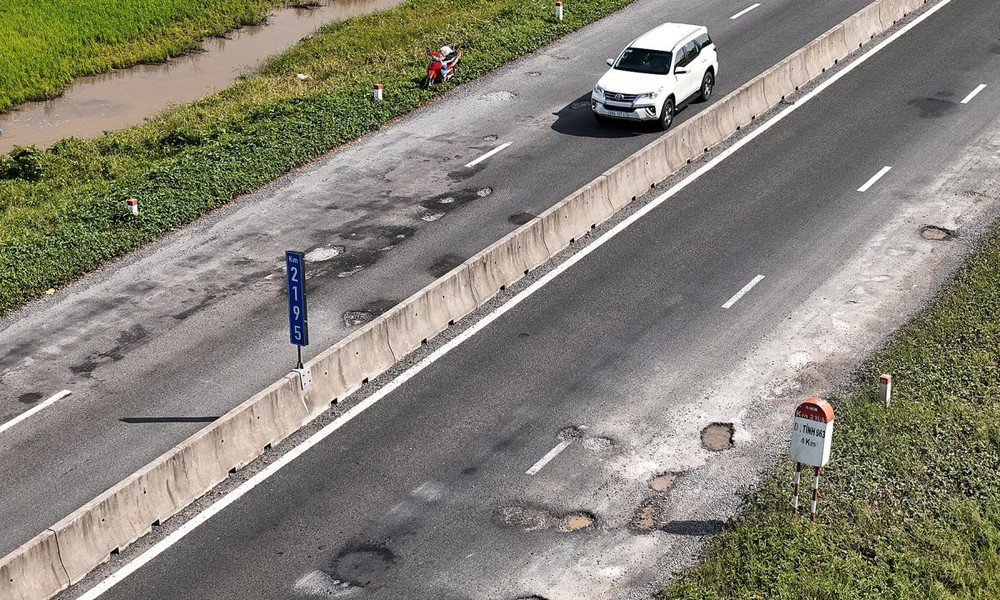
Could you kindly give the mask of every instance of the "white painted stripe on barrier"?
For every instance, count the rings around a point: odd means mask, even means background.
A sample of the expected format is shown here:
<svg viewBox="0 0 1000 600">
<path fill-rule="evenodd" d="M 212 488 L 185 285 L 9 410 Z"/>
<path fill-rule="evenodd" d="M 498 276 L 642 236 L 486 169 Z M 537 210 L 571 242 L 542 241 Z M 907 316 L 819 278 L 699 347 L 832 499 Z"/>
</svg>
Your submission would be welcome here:
<svg viewBox="0 0 1000 600">
<path fill-rule="evenodd" d="M 732 306 L 747 293 L 761 281 L 765 277 L 762 275 L 757 275 L 747 284 L 729 299 L 726 303 L 722 305 L 722 309 L 727 309 Z"/>
<path fill-rule="evenodd" d="M 885 166 L 877 173 L 873 176 L 863 185 L 856 190 L 859 192 L 865 192 L 869 189 L 880 179 L 887 173 L 891 170 L 891 167 Z"/>
<path fill-rule="evenodd" d="M 730 20 L 734 20 L 744 15 L 757 8 L 762 5 L 760 3 L 756 3 L 730 17 Z"/>
<path fill-rule="evenodd" d="M 534 475 L 572 443 L 572 440 L 564 440 L 557 445 L 538 461 L 527 470 L 526 474 L 530 476 Z"/>
<path fill-rule="evenodd" d="M 469 168 L 474 166 L 479 163 L 491 157 L 504 149 L 508 147 L 513 143 L 507 142 L 490 151 L 476 159 L 466 164 L 465 167 Z"/>
<path fill-rule="evenodd" d="M 832 76 L 826 81 L 721 153 L 696 171 L 638 210 L 630 216 L 530 285 L 524 290 L 393 380 L 255 475 L 136 558 L 83 594 L 76 600 L 93 600 L 157 557 L 198 527 L 236 501 L 251 490 L 396 389 L 538 291 L 558 276 L 708 172 L 840 79 L 897 39 L 953 1 L 941 0 L 938 4 Z"/>
<path fill-rule="evenodd" d="M 981 84 L 975 88 L 972 92 L 961 101 L 961 104 L 967 104 L 977 95 L 984 89 L 987 87 L 986 84 Z"/>
<path fill-rule="evenodd" d="M 35 406 L 0 426 L 0 434 L 34 415 L 62 399 L 72 393 L 70 390 L 62 390 L 43 402 Z"/>
</svg>

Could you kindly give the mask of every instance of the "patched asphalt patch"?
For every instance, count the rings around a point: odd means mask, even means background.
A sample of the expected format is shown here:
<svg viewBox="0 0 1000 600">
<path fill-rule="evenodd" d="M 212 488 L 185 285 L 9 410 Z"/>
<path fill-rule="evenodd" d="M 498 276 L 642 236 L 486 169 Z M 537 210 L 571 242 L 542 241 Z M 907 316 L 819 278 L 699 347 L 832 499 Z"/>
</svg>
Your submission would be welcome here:
<svg viewBox="0 0 1000 600">
<path fill-rule="evenodd" d="M 730 423 L 712 423 L 704 428 L 701 433 L 701 443 L 704 448 L 711 451 L 721 451 L 729 449 L 733 446 L 733 436 L 735 431 L 734 426 Z"/>
<path fill-rule="evenodd" d="M 321 262 L 329 260 L 344 253 L 346 250 L 345 246 L 337 245 L 317 248 L 308 252 L 304 255 L 304 259 L 308 262 Z"/>
<path fill-rule="evenodd" d="M 124 358 L 126 353 L 140 346 L 150 332 L 137 323 L 129 328 L 120 332 L 117 341 L 117 345 L 106 352 L 90 354 L 86 360 L 79 364 L 70 366 L 70 370 L 75 374 L 90 376 L 97 367 L 103 364 L 116 362 Z"/>
<path fill-rule="evenodd" d="M 926 225 L 921 228 L 920 235 L 926 240 L 938 241 L 948 240 L 956 237 L 954 230 L 948 229 L 943 227 L 931 225 Z"/>
<path fill-rule="evenodd" d="M 464 257 L 454 254 L 447 254 L 440 257 L 427 269 L 429 273 L 436 278 L 438 278 L 444 275 L 460 265 L 466 260 Z"/>
<path fill-rule="evenodd" d="M 23 394 L 18 397 L 18 401 L 25 404 L 32 404 L 37 402 L 43 398 L 42 394 L 37 392 L 29 392 Z"/>
<path fill-rule="evenodd" d="M 508 217 L 508 222 L 515 225 L 523 225 L 527 223 L 536 218 L 536 215 L 529 212 L 521 212 L 512 215 Z"/>
<path fill-rule="evenodd" d="M 339 582 L 362 588 L 375 583 L 384 582 L 396 559 L 393 552 L 384 547 L 369 545 L 367 546 L 356 546 L 344 550 L 333 560 L 331 567 L 327 572 L 333 579 Z"/>
<path fill-rule="evenodd" d="M 958 105 L 954 102 L 937 98 L 920 98 L 909 101 L 908 105 L 913 106 L 918 109 L 920 118 L 939 118 L 953 111 Z"/>
</svg>

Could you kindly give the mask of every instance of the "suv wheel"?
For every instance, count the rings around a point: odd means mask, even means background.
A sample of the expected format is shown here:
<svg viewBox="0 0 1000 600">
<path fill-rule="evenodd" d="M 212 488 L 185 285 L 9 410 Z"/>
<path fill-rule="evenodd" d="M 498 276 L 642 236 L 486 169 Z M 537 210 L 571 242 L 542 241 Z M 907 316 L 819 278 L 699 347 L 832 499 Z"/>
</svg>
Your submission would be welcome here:
<svg viewBox="0 0 1000 600">
<path fill-rule="evenodd" d="M 662 130 L 666 130 L 671 126 L 675 111 L 675 104 L 673 98 L 667 98 L 664 103 L 659 120 L 659 125 Z"/>
<path fill-rule="evenodd" d="M 711 97 L 714 87 L 714 76 L 712 70 L 707 70 L 703 78 L 699 93 L 699 100 L 702 102 L 707 102 Z"/>
</svg>

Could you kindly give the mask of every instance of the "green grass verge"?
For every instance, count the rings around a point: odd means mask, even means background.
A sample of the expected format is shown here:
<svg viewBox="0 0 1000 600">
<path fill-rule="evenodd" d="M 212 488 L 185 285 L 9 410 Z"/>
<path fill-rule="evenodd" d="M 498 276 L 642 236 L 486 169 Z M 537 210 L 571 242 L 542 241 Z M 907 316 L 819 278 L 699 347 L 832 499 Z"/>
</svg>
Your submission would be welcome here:
<svg viewBox="0 0 1000 600">
<path fill-rule="evenodd" d="M 145 62 L 157 62 L 197 48 L 199 38 L 226 32 L 238 26 L 261 23 L 268 8 L 293 3 L 285 0 L 0 0 L 0 112 L 24 101 L 55 97 L 77 76 L 97 73 Z"/>
<path fill-rule="evenodd" d="M 768 475 L 763 486 L 751 495 L 745 511 L 709 544 L 704 560 L 662 590 L 660 598 L 1000 598 L 1000 300 L 1000 232 L 989 237 L 933 303 L 860 370 L 855 392 L 834 402 L 838 411 L 831 464 L 824 470 L 819 524 L 789 516 L 792 465 L 785 464 Z M 893 403 L 888 410 L 875 397 L 879 372 L 893 373 Z"/>
<path fill-rule="evenodd" d="M 123 254 L 246 193 L 341 144 L 354 139 L 421 105 L 449 87 L 419 90 L 427 50 L 448 43 L 463 50 L 463 69 L 455 83 L 472 79 L 629 4 L 630 0 L 578 0 L 564 22 L 556 22 L 548 0 L 411 0 L 394 9 L 330 25 L 218 95 L 170 111 L 148 123 L 91 140 L 65 139 L 46 151 L 21 147 L 0 158 L 0 313 L 4 313 Z M 142 212 L 138 219 L 127 218 L 125 198 L 140 197 Z M 385 101 L 376 104 L 370 100 L 373 81 L 385 84 Z M 295 78 L 300 71 L 311 75 L 305 82 Z"/>
</svg>

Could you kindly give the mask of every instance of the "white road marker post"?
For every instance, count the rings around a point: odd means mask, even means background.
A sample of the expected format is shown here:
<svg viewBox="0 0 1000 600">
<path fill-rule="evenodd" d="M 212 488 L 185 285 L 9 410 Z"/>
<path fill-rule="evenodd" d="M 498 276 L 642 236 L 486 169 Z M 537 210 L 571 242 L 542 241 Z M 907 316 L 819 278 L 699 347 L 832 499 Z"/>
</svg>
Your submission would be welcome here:
<svg viewBox="0 0 1000 600">
<path fill-rule="evenodd" d="M 810 520 L 815 523 L 818 504 L 820 471 L 829 461 L 835 415 L 833 408 L 828 402 L 817 397 L 811 397 L 803 402 L 796 408 L 793 419 L 793 430 L 791 442 L 791 457 L 796 463 L 796 474 L 794 482 L 793 514 L 798 514 L 798 503 L 802 463 L 814 467 L 814 472 Z"/>
<path fill-rule="evenodd" d="M 879 393 L 879 400 L 884 403 L 885 407 L 889 407 L 891 402 L 892 380 L 892 376 L 889 374 L 883 374 L 880 376 Z"/>
<path fill-rule="evenodd" d="M 555 4 L 555 14 L 558 21 L 563 21 L 563 2 L 557 1 Z"/>
<path fill-rule="evenodd" d="M 375 83 L 373 87 L 373 100 L 376 102 L 383 100 L 383 85 L 379 83 Z"/>
<path fill-rule="evenodd" d="M 126 202 L 129 212 L 134 216 L 138 216 L 139 212 L 138 207 L 138 199 L 134 198 L 127 198 Z"/>
<path fill-rule="evenodd" d="M 800 488 L 802 464 L 797 462 L 796 461 L 795 474 L 793 481 L 792 515 L 799 515 L 799 508 Z"/>
</svg>

